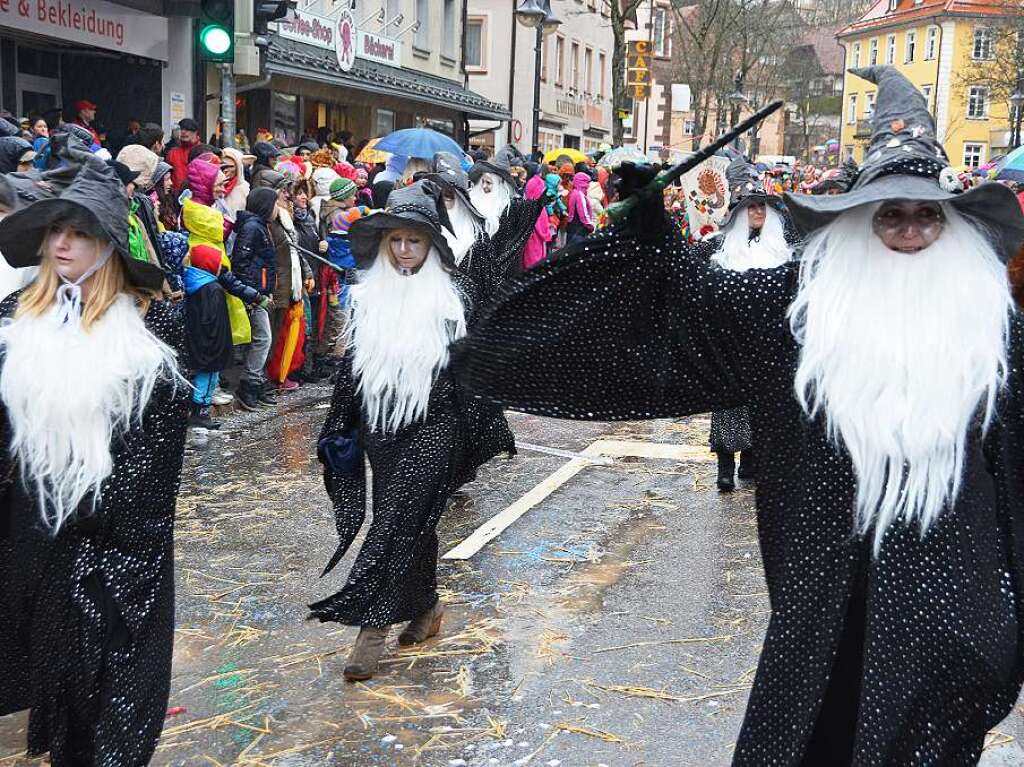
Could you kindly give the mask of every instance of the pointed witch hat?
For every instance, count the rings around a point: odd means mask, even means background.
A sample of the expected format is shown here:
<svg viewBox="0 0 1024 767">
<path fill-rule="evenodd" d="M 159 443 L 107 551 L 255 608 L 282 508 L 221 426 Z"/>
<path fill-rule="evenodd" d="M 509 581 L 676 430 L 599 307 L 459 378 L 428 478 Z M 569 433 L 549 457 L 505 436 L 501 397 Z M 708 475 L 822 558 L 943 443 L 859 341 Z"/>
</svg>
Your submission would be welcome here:
<svg viewBox="0 0 1024 767">
<path fill-rule="evenodd" d="M 742 156 L 734 158 L 727 167 L 725 173 L 726 183 L 730 193 L 730 199 L 729 208 L 720 228 L 724 229 L 732 223 L 737 213 L 752 204 L 759 203 L 767 205 L 775 209 L 781 213 L 785 213 L 785 207 L 781 198 L 776 195 L 767 193 L 760 175 L 755 166 Z"/>
<path fill-rule="evenodd" d="M 964 215 L 981 223 L 998 239 L 994 243 L 1004 260 L 1015 254 L 1024 237 L 1024 215 L 1013 192 L 1000 183 L 988 183 L 963 191 L 958 176 L 936 136 L 934 123 L 923 94 L 901 73 L 889 65 L 849 70 L 853 74 L 879 86 L 872 122 L 873 135 L 865 159 L 847 192 L 836 195 L 785 194 L 787 206 L 797 227 L 806 234 L 828 224 L 841 214 L 860 206 L 891 200 L 947 202 Z"/>
<path fill-rule="evenodd" d="M 484 217 L 477 210 L 470 200 L 468 175 L 463 169 L 460 162 L 456 156 L 447 152 L 438 152 L 433 159 L 433 171 L 422 178 L 432 181 L 443 190 L 451 191 L 460 198 L 471 214 L 479 222 L 484 222 Z"/>
<path fill-rule="evenodd" d="M 454 268 L 455 262 L 453 253 L 442 231 L 442 227 L 452 230 L 440 187 L 428 180 L 420 180 L 408 186 L 396 189 L 389 194 L 385 208 L 352 222 L 349 232 L 352 253 L 359 268 L 365 269 L 370 267 L 378 255 L 381 239 L 385 231 L 400 228 L 417 228 L 427 234 L 445 266 Z"/>
</svg>

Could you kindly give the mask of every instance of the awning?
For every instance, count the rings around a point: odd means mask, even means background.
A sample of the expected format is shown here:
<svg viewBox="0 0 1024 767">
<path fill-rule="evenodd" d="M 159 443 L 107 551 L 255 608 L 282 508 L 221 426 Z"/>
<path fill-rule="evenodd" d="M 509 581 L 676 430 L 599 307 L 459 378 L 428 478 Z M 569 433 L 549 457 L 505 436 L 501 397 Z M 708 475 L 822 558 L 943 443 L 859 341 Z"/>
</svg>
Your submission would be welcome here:
<svg viewBox="0 0 1024 767">
<path fill-rule="evenodd" d="M 333 51 L 282 38 L 275 34 L 267 56 L 267 73 L 310 79 L 335 86 L 402 98 L 455 110 L 474 118 L 507 121 L 511 119 L 511 114 L 503 105 L 492 102 L 451 80 L 402 68 L 397 68 L 357 58 L 349 73 L 340 69 Z"/>
</svg>

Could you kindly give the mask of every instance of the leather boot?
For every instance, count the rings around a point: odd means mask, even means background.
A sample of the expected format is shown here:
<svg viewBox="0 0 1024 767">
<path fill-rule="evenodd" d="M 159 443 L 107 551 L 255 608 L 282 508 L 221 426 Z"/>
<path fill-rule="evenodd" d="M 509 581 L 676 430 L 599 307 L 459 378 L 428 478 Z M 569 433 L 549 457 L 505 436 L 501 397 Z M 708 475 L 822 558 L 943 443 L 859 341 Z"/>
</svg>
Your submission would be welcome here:
<svg viewBox="0 0 1024 767">
<path fill-rule="evenodd" d="M 751 481 L 756 479 L 754 448 L 746 450 L 740 452 L 740 461 L 737 473 L 739 479 L 747 481 Z"/>
<path fill-rule="evenodd" d="M 366 626 L 362 626 L 358 635 L 343 672 L 345 679 L 350 682 L 370 680 L 377 672 L 379 661 L 384 653 L 389 629 Z"/>
<path fill-rule="evenodd" d="M 443 605 L 438 601 L 434 606 L 409 623 L 399 636 L 398 641 L 400 646 L 408 646 L 421 643 L 438 634 L 444 613 Z"/>
<path fill-rule="evenodd" d="M 729 452 L 717 452 L 718 462 L 718 473 L 717 486 L 720 491 L 724 493 L 733 491 L 735 487 L 734 472 L 735 474 L 735 458 L 733 453 Z"/>
</svg>

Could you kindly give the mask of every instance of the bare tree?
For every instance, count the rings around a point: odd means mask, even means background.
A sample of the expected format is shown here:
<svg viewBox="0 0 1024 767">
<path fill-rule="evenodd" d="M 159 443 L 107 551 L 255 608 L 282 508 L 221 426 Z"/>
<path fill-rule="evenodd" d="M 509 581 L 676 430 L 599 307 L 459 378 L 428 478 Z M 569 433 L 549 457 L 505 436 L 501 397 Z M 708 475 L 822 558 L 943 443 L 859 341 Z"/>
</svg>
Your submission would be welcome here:
<svg viewBox="0 0 1024 767">
<path fill-rule="evenodd" d="M 1024 6 L 1017 0 L 1002 0 L 996 13 L 986 17 L 986 22 L 975 27 L 974 50 L 966 65 L 961 67 L 957 75 L 956 86 L 963 91 L 973 86 L 987 87 L 989 101 L 1006 103 L 1012 121 L 1014 112 L 1010 97 L 1015 93 L 1024 93 Z"/>
</svg>

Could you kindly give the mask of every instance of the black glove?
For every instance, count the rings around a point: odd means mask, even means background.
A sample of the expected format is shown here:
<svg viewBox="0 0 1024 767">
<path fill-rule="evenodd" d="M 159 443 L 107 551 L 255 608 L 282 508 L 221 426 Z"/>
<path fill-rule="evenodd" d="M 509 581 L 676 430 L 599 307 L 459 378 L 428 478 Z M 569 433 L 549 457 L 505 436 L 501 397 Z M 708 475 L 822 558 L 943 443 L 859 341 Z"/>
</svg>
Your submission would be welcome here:
<svg viewBox="0 0 1024 767">
<path fill-rule="evenodd" d="M 672 226 L 666 213 L 663 194 L 660 190 L 646 188 L 657 174 L 657 169 L 649 165 L 637 165 L 627 162 L 622 164 L 616 169 L 617 180 L 615 187 L 618 200 L 622 201 L 631 196 L 637 197 L 637 204 L 620 225 L 641 240 L 652 241 L 662 239 Z"/>
</svg>

